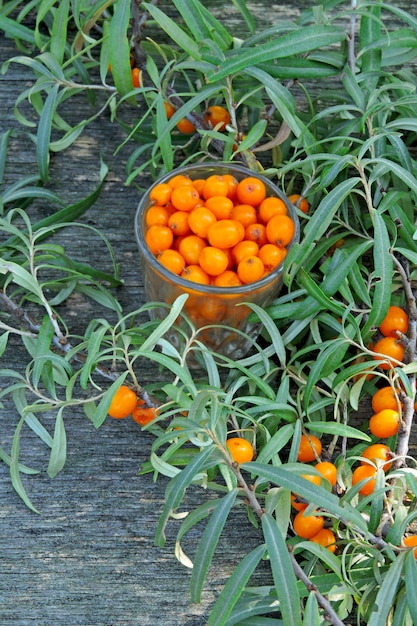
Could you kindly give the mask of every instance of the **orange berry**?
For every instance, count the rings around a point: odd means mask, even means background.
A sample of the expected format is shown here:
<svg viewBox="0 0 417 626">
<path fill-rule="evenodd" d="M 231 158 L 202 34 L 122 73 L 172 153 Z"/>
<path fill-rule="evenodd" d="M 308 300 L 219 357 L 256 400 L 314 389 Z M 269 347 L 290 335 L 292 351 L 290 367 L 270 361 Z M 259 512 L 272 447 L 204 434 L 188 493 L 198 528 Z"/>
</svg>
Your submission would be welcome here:
<svg viewBox="0 0 417 626">
<path fill-rule="evenodd" d="M 133 68 L 132 71 L 132 83 L 134 88 L 139 88 L 143 85 L 142 78 L 142 71 L 138 68 Z"/>
<path fill-rule="evenodd" d="M 235 220 L 225 219 L 221 219 L 209 227 L 207 237 L 209 244 L 212 246 L 224 249 L 225 248 L 232 248 L 244 238 L 244 230 L 242 225 Z"/>
<path fill-rule="evenodd" d="M 277 245 L 268 243 L 264 245 L 260 248 L 258 256 L 264 264 L 266 272 L 271 272 L 282 263 L 288 253 L 285 247 L 275 246 Z"/>
<path fill-rule="evenodd" d="M 279 198 L 275 196 L 271 196 L 264 199 L 261 203 L 258 210 L 259 216 L 262 223 L 267 224 L 273 215 L 287 215 L 287 210 L 284 201 Z"/>
<path fill-rule="evenodd" d="M 199 308 L 198 311 L 205 323 L 213 323 L 217 324 L 221 322 L 226 312 L 226 306 L 220 300 L 211 298 L 205 298 Z"/>
<path fill-rule="evenodd" d="M 317 543 L 321 545 L 327 549 L 333 554 L 336 550 L 336 538 L 334 532 L 330 529 L 326 528 L 322 528 L 317 534 L 310 538 L 310 541 Z"/>
<path fill-rule="evenodd" d="M 206 179 L 201 178 L 199 179 L 193 179 L 192 183 L 193 185 L 197 190 L 201 198 L 202 196 L 203 198 L 202 194 L 204 186 Z"/>
<path fill-rule="evenodd" d="M 262 180 L 252 176 L 248 176 L 238 183 L 236 192 L 238 201 L 244 204 L 249 204 L 255 207 L 259 206 L 266 196 L 266 189 Z"/>
<path fill-rule="evenodd" d="M 174 207 L 178 210 L 183 211 L 190 211 L 196 207 L 200 200 L 199 192 L 193 186 L 187 185 L 183 186 L 179 186 L 172 190 L 171 197 L 171 202 Z"/>
<path fill-rule="evenodd" d="M 321 482 L 321 477 L 315 474 L 302 474 L 301 476 L 306 480 L 318 486 L 320 486 Z"/>
<path fill-rule="evenodd" d="M 169 203 L 171 196 L 172 188 L 166 183 L 159 183 L 152 188 L 150 192 L 150 200 L 157 205 L 164 206 Z"/>
<path fill-rule="evenodd" d="M 243 240 L 234 246 L 231 250 L 233 260 L 235 264 L 239 264 L 242 260 L 250 256 L 258 256 L 259 248 L 258 244 L 256 242 L 247 240 Z"/>
<path fill-rule="evenodd" d="M 417 535 L 409 535 L 411 536 L 404 537 L 403 540 L 403 544 L 407 547 L 412 547 L 417 546 Z M 415 548 L 414 553 L 415 558 L 417 558 L 417 548 L 416 550 Z"/>
<path fill-rule="evenodd" d="M 229 192 L 229 183 L 228 179 L 221 175 L 212 175 L 207 178 L 203 187 L 202 194 L 205 200 L 212 197 L 219 196 L 228 196 Z"/>
<path fill-rule="evenodd" d="M 253 241 L 256 241 L 259 246 L 260 247 L 264 245 L 268 242 L 266 235 L 266 226 L 263 224 L 257 222 L 250 225 L 245 229 L 245 239 Z"/>
<path fill-rule="evenodd" d="M 286 215 L 282 215 L 278 214 L 271 217 L 271 218 L 266 225 L 266 236 L 269 242 L 281 246 L 286 246 L 292 241 L 295 231 L 295 227 L 294 223 L 290 217 Z"/>
<path fill-rule="evenodd" d="M 240 222 L 245 228 L 252 224 L 256 223 L 257 219 L 257 213 L 255 208 L 250 205 L 246 204 L 237 204 L 232 208 L 231 218 L 236 220 Z"/>
<path fill-rule="evenodd" d="M 172 230 L 167 226 L 157 225 L 157 224 L 150 227 L 147 232 L 145 236 L 146 243 L 153 254 L 158 254 L 172 246 L 174 236 Z"/>
<path fill-rule="evenodd" d="M 205 272 L 211 276 L 217 276 L 223 273 L 227 269 L 228 263 L 228 257 L 224 250 L 214 247 L 210 246 L 206 246 L 200 253 L 199 262 L 200 265 Z"/>
<path fill-rule="evenodd" d="M 171 188 L 172 189 L 182 186 L 186 185 L 193 186 L 193 182 L 188 176 L 181 174 L 177 174 L 167 181 L 167 183 Z"/>
<path fill-rule="evenodd" d="M 186 134 L 190 134 L 194 133 L 196 129 L 195 128 L 194 124 L 186 118 L 182 118 L 176 125 L 177 128 L 181 133 Z"/>
<path fill-rule="evenodd" d="M 197 265 L 199 258 L 200 254 L 203 249 L 207 244 L 203 238 L 196 235 L 189 235 L 180 240 L 178 250 L 185 260 L 187 265 Z"/>
<path fill-rule="evenodd" d="M 379 328 L 380 332 L 385 336 L 398 337 L 397 332 L 404 334 L 407 332 L 409 323 L 409 318 L 406 312 L 401 308 L 397 306 L 390 306 L 386 316 L 382 322 Z"/>
<path fill-rule="evenodd" d="M 398 411 L 390 409 L 384 409 L 370 417 L 369 428 L 373 435 L 379 438 L 387 438 L 393 436 L 398 433 L 400 421 L 400 415 Z"/>
<path fill-rule="evenodd" d="M 322 476 L 327 479 L 332 487 L 336 485 L 337 479 L 337 468 L 333 463 L 325 461 L 320 461 L 314 466 L 317 471 L 319 471 Z"/>
<path fill-rule="evenodd" d="M 205 113 L 204 118 L 206 123 L 213 128 L 219 131 L 223 131 L 230 122 L 231 118 L 230 113 L 224 107 L 217 105 L 213 105 L 208 107 Z"/>
<path fill-rule="evenodd" d="M 288 196 L 288 199 L 293 205 L 298 207 L 303 213 L 307 214 L 309 209 L 309 204 L 307 200 L 302 196 L 299 194 L 292 194 Z"/>
<path fill-rule="evenodd" d="M 157 256 L 158 261 L 167 269 L 176 275 L 180 275 L 185 267 L 185 263 L 184 259 L 181 254 L 177 251 L 172 249 L 165 250 Z"/>
<path fill-rule="evenodd" d="M 239 464 L 248 462 L 252 461 L 254 455 L 254 451 L 251 443 L 247 440 L 241 437 L 234 437 L 226 440 L 226 445 L 228 448 L 233 461 Z"/>
<path fill-rule="evenodd" d="M 301 499 L 299 495 L 295 494 L 291 494 L 291 504 L 294 509 L 298 511 L 303 511 L 307 508 L 308 504 L 307 502 L 303 501 L 303 499 Z"/>
<path fill-rule="evenodd" d="M 231 218 L 232 213 L 233 209 L 233 201 L 226 196 L 212 196 L 206 199 L 205 206 L 212 211 L 217 219 L 227 219 Z"/>
<path fill-rule="evenodd" d="M 173 232 L 175 236 L 181 236 L 188 235 L 191 231 L 189 224 L 189 213 L 185 211 L 176 211 L 170 215 L 168 221 L 168 226 Z"/>
<path fill-rule="evenodd" d="M 305 463 L 316 460 L 317 457 L 319 457 L 322 451 L 322 444 L 320 440 L 316 436 L 309 434 L 308 436 L 302 433 L 300 440 L 300 444 L 297 459 L 299 461 Z"/>
<path fill-rule="evenodd" d="M 378 353 L 373 356 L 374 360 L 381 360 L 386 356 L 386 360 L 379 365 L 380 369 L 387 370 L 397 366 L 396 361 L 402 362 L 405 351 L 404 346 L 394 337 L 390 336 L 388 337 L 384 337 L 378 341 L 376 343 L 373 347 L 373 352 Z"/>
<path fill-rule="evenodd" d="M 377 466 L 382 465 L 383 470 L 387 471 L 391 468 L 392 464 L 390 460 L 392 458 L 392 454 L 388 446 L 384 444 L 378 443 L 369 445 L 362 453 L 361 456 L 375 464 L 376 468 Z M 366 461 L 361 461 L 361 464 L 367 464 Z"/>
<path fill-rule="evenodd" d="M 324 519 L 323 516 L 317 515 L 304 515 L 304 511 L 301 511 L 296 514 L 294 518 L 293 523 L 294 532 L 299 536 L 306 539 L 313 537 L 318 534 L 323 527 L 324 523 Z"/>
<path fill-rule="evenodd" d="M 354 471 L 352 475 L 352 487 L 366 478 L 366 481 L 362 487 L 360 488 L 359 493 L 363 495 L 369 495 L 373 492 L 375 488 L 376 478 L 376 468 L 368 464 L 358 466 Z"/>
<path fill-rule="evenodd" d="M 226 288 L 234 287 L 242 285 L 242 283 L 239 278 L 236 272 L 231 270 L 227 270 L 214 278 L 213 285 L 217 287 L 228 287 Z"/>
<path fill-rule="evenodd" d="M 113 397 L 108 411 L 108 415 L 113 418 L 122 419 L 130 415 L 137 405 L 137 393 L 125 385 L 121 385 L 116 392 Z"/>
<path fill-rule="evenodd" d="M 159 412 L 158 408 L 137 406 L 132 413 L 132 417 L 134 421 L 142 426 L 144 426 L 151 422 L 158 416 Z"/>
<path fill-rule="evenodd" d="M 238 180 L 231 174 L 223 174 L 222 176 L 223 180 L 227 182 L 228 186 L 228 189 L 227 196 L 234 201 L 235 201 L 236 197 L 236 193 L 238 182 Z"/>
<path fill-rule="evenodd" d="M 264 276 L 265 272 L 265 268 L 263 263 L 261 259 L 257 256 L 248 256 L 239 262 L 237 268 L 237 273 L 240 280 L 245 284 L 251 283 L 255 282 L 259 280 Z"/>
<path fill-rule="evenodd" d="M 154 205 L 149 208 L 146 213 L 145 220 L 147 226 L 149 227 L 153 225 L 160 225 L 167 226 L 169 217 L 170 213 L 164 206 Z"/>
<path fill-rule="evenodd" d="M 384 409 L 390 409 L 398 411 L 400 404 L 398 396 L 398 390 L 396 390 L 390 386 L 385 386 L 376 391 L 371 400 L 373 409 L 375 413 L 376 413 Z"/>
<path fill-rule="evenodd" d="M 181 274 L 181 277 L 192 282 L 204 285 L 210 285 L 210 280 L 209 275 L 198 265 L 187 265 Z"/>
<path fill-rule="evenodd" d="M 176 111 L 175 107 L 170 103 L 166 101 L 164 101 L 164 106 L 167 119 L 169 119 L 173 116 Z"/>
<path fill-rule="evenodd" d="M 207 237 L 209 227 L 217 221 L 217 219 L 213 212 L 208 208 L 204 206 L 196 208 L 189 213 L 188 220 L 188 225 L 192 232 L 200 237 L 205 238 Z"/>
</svg>

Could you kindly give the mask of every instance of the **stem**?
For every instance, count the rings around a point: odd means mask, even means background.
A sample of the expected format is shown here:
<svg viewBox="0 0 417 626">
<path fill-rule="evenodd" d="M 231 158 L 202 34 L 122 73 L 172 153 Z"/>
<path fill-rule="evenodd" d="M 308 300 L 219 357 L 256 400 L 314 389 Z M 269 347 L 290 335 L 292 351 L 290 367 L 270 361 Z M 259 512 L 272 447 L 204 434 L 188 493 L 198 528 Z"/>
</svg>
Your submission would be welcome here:
<svg viewBox="0 0 417 626">
<path fill-rule="evenodd" d="M 356 16 L 357 0 L 352 0 L 351 5 L 352 10 L 352 14 L 350 20 L 350 28 L 348 34 L 348 58 L 349 66 L 352 72 L 355 73 L 356 62 L 355 47 L 355 38 Z"/>
</svg>

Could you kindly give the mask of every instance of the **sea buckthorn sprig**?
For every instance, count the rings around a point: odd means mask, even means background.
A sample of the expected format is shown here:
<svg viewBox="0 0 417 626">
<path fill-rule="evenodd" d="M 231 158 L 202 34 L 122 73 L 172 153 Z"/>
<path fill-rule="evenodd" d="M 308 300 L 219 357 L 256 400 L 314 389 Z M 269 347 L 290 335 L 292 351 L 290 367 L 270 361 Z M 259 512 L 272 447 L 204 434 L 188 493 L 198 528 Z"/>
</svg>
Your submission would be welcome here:
<svg viewBox="0 0 417 626">
<path fill-rule="evenodd" d="M 192 179 L 182 174 L 176 174 L 166 182 L 156 184 L 150 192 L 151 203 L 145 215 L 146 232 L 145 239 L 150 250 L 164 267 L 173 273 L 192 282 L 220 287 L 239 286 L 256 282 L 268 275 L 283 263 L 295 234 L 295 223 L 289 214 L 285 203 L 280 197 L 268 196 L 264 181 L 254 175 L 245 176 L 240 182 L 231 174 L 213 174 L 204 179 Z"/>
</svg>

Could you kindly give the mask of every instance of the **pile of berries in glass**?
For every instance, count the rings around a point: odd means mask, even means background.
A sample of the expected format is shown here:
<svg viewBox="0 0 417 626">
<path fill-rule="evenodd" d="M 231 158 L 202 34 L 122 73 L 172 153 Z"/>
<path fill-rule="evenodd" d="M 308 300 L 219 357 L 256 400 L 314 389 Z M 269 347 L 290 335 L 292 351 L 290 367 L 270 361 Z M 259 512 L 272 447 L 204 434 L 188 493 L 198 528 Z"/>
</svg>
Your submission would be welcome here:
<svg viewBox="0 0 417 626">
<path fill-rule="evenodd" d="M 184 309 L 196 328 L 202 329 L 198 339 L 216 351 L 231 357 L 243 356 L 250 347 L 251 341 L 241 333 L 255 339 L 259 332 L 259 324 L 249 323 L 248 317 L 251 312 L 243 303 L 254 303 L 264 307 L 278 295 L 282 282 L 282 266 L 290 247 L 298 238 L 298 219 L 293 206 L 280 190 L 267 179 L 241 166 L 232 164 L 202 164 L 182 168 L 167 175 L 152 186 L 142 199 L 137 213 L 136 232 L 144 262 L 145 286 L 148 300 L 170 304 L 181 292 L 190 294 Z"/>
</svg>

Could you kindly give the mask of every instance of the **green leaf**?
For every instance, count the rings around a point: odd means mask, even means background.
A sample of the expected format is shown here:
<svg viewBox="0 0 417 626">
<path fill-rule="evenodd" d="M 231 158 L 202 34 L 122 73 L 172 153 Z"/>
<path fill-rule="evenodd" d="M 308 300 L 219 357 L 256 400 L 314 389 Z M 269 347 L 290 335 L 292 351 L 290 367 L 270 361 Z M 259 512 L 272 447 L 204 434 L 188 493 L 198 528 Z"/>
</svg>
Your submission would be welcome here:
<svg viewBox="0 0 417 626">
<path fill-rule="evenodd" d="M 310 591 L 307 601 L 305 605 L 304 613 L 303 626 L 321 626 L 321 619 L 317 599 L 314 591 Z"/>
<path fill-rule="evenodd" d="M 405 584 L 407 603 L 412 619 L 413 624 L 417 624 L 417 597 L 416 593 L 417 585 L 417 564 L 413 549 L 409 551 L 406 557 L 405 568 Z"/>
<path fill-rule="evenodd" d="M 96 409 L 95 409 L 93 421 L 94 426 L 98 429 L 106 419 L 108 411 L 114 395 L 119 388 L 124 382 L 128 374 L 128 371 L 126 371 L 118 377 L 107 390 Z"/>
<path fill-rule="evenodd" d="M 371 442 L 371 438 L 368 434 L 361 431 L 353 427 L 346 424 L 342 424 L 338 422 L 314 421 L 308 424 L 309 427 L 316 432 L 329 434 L 342 437 L 354 438 L 368 442 Z"/>
<path fill-rule="evenodd" d="M 337 27 L 333 26 L 321 26 L 316 25 L 300 28 L 276 38 L 271 41 L 256 47 L 245 49 L 241 48 L 237 51 L 229 53 L 226 60 L 220 64 L 217 70 L 208 74 L 208 78 L 209 82 L 213 82 L 242 71 L 251 66 L 255 66 L 259 63 L 288 56 L 288 51 L 291 50 L 292 55 L 304 54 L 315 49 L 341 42 L 346 39 L 346 33 Z"/>
<path fill-rule="evenodd" d="M 228 579 L 213 607 L 208 618 L 208 626 L 224 626 L 235 605 L 237 604 L 245 588 L 247 583 L 258 565 L 265 551 L 265 545 L 259 545 L 242 559 L 242 560 Z M 235 624 L 234 619 L 231 623 Z"/>
<path fill-rule="evenodd" d="M 276 354 L 280 362 L 281 367 L 285 368 L 286 362 L 286 350 L 280 333 L 275 323 L 267 312 L 261 307 L 253 303 L 246 303 L 256 314 L 263 325 L 264 329 L 268 332 L 270 340 L 274 348 Z"/>
<path fill-rule="evenodd" d="M 190 485 L 197 474 L 206 466 L 209 461 L 209 457 L 213 454 L 215 447 L 212 445 L 204 448 L 180 473 L 171 480 L 167 487 L 166 492 L 164 508 L 159 520 L 155 538 L 155 545 L 159 547 L 163 547 L 165 540 L 165 527 L 171 512 L 175 510 L 181 502 L 186 488 Z"/>
<path fill-rule="evenodd" d="M 147 12 L 154 18 L 157 23 L 175 43 L 187 53 L 192 58 L 196 60 L 201 60 L 201 55 L 200 50 L 201 44 L 191 38 L 182 28 L 178 26 L 176 22 L 169 17 L 162 11 L 152 4 L 147 2 L 142 3 L 142 5 Z"/>
<path fill-rule="evenodd" d="M 301 609 L 300 599 L 297 588 L 297 583 L 285 540 L 274 519 L 270 514 L 264 513 L 261 518 L 263 531 L 270 562 L 276 591 L 280 604 L 282 621 L 284 626 L 297 626 L 302 624 Z"/>
<path fill-rule="evenodd" d="M 20 435 L 22 427 L 25 421 L 25 416 L 22 416 L 17 425 L 14 434 L 12 443 L 11 456 L 10 473 L 12 485 L 18 495 L 29 509 L 36 513 L 40 514 L 39 510 L 35 508 L 28 496 L 22 482 L 20 474 L 19 451 L 20 453 Z"/>
<path fill-rule="evenodd" d="M 204 583 L 217 545 L 230 511 L 233 506 L 237 496 L 238 490 L 234 489 L 225 496 L 217 506 L 210 519 L 201 538 L 193 563 L 194 563 L 191 578 L 191 601 L 197 603 L 201 602 L 201 596 Z"/>
<path fill-rule="evenodd" d="M 67 444 L 66 434 L 63 417 L 63 407 L 58 412 L 56 417 L 53 441 L 47 472 L 51 478 L 55 477 L 62 469 L 65 465 Z"/>
<path fill-rule="evenodd" d="M 131 0 L 120 0 L 114 4 L 114 12 L 110 23 L 109 34 L 109 55 L 114 82 L 117 90 L 120 95 L 124 96 L 133 90 L 132 79 L 132 74 L 130 64 L 130 47 L 127 34 L 129 26 Z M 132 105 L 136 101 L 132 98 Z"/>
<path fill-rule="evenodd" d="M 178 296 L 170 308 L 170 310 L 167 316 L 158 326 L 141 346 L 141 351 L 145 352 L 153 349 L 156 343 L 162 338 L 175 322 L 180 314 L 188 296 L 187 294 L 183 294 Z"/>
<path fill-rule="evenodd" d="M 406 552 L 401 552 L 395 559 L 383 577 L 382 582 L 377 595 L 374 601 L 374 607 L 368 622 L 368 626 L 380 626 L 387 623 L 389 615 L 392 609 L 397 591 L 399 585 L 403 574 L 405 558 L 408 556 Z"/>
<path fill-rule="evenodd" d="M 90 381 L 91 374 L 95 369 L 99 359 L 98 355 L 103 339 L 107 332 L 107 328 L 103 326 L 102 327 L 92 332 L 88 339 L 86 350 L 87 356 L 84 364 L 83 364 L 80 376 L 80 385 L 82 389 L 86 389 L 88 384 Z"/>
<path fill-rule="evenodd" d="M 37 161 L 40 179 L 44 182 L 48 180 L 49 160 L 49 147 L 53 120 L 57 104 L 59 85 L 54 85 L 48 94 L 39 120 L 36 145 Z"/>
<path fill-rule="evenodd" d="M 231 46 L 233 39 L 227 30 L 199 0 L 173 0 L 173 3 L 181 15 L 188 28 L 189 32 L 193 34 L 195 41 L 200 43 L 204 40 L 212 40 L 222 49 L 226 49 Z"/>
<path fill-rule="evenodd" d="M 51 39 L 50 50 L 56 59 L 58 63 L 62 65 L 67 39 L 67 28 L 69 17 L 70 0 L 60 0 L 56 9 L 51 34 Z"/>
</svg>

